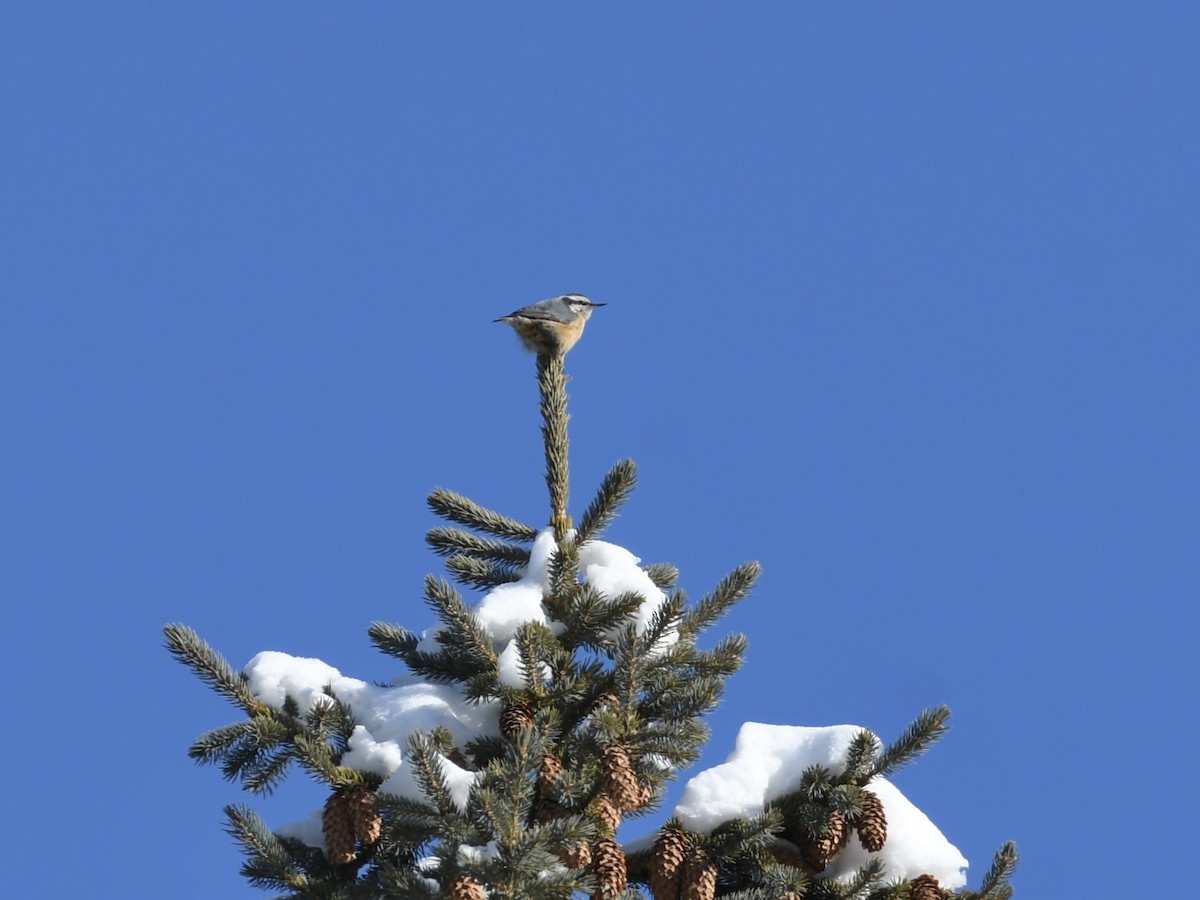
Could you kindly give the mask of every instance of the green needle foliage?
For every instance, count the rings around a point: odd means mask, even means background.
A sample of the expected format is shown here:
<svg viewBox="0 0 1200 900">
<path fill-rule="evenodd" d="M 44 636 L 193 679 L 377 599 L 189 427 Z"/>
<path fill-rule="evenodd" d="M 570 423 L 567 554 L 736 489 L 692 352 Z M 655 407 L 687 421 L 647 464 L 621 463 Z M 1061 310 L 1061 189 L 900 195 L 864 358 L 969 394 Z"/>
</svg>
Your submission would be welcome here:
<svg viewBox="0 0 1200 900">
<path fill-rule="evenodd" d="M 636 483 L 636 467 L 633 461 L 627 459 L 615 465 L 605 477 L 593 501 L 589 504 L 581 518 L 576 537 L 577 543 L 583 543 L 607 528 L 616 516 L 618 511 L 630 495 Z"/>
<path fill-rule="evenodd" d="M 533 541 L 537 535 L 537 529 L 487 509 L 457 493 L 441 489 L 435 489 L 426 500 L 431 511 L 449 521 L 470 527 L 498 537 L 527 542 Z"/>
<path fill-rule="evenodd" d="M 978 892 L 966 891 L 962 894 L 964 900 L 1007 900 L 1014 893 L 1010 883 L 1018 862 L 1017 846 L 1010 840 L 996 854 Z"/>
<path fill-rule="evenodd" d="M 376 648 L 426 682 L 453 686 L 466 701 L 500 707 L 499 733 L 481 733 L 460 744 L 444 727 L 411 733 L 401 754 L 415 787 L 403 796 L 381 790 L 382 776 L 343 765 L 359 720 L 330 687 L 305 712 L 291 696 L 275 707 L 253 695 L 248 681 L 187 626 L 166 626 L 166 649 L 245 716 L 199 736 L 187 752 L 200 765 L 212 765 L 252 794 L 269 795 L 297 766 L 325 791 L 321 842 L 272 832 L 254 811 L 241 805 L 226 807 L 227 828 L 246 858 L 241 871 L 251 884 L 283 898 L 326 900 L 439 897 L 505 900 L 640 897 L 655 884 L 655 897 L 792 898 L 909 898 L 914 888 L 906 882 L 883 884 L 881 861 L 873 857 L 847 880 L 820 879 L 813 848 L 827 847 L 838 828 L 871 828 L 871 779 L 898 770 L 930 747 L 946 731 L 947 708 L 928 709 L 890 746 L 866 730 L 853 739 L 843 766 L 835 772 L 815 765 L 805 772 L 798 788 L 754 817 L 731 819 L 706 834 L 688 834 L 672 819 L 658 833 L 675 841 L 672 858 L 690 882 L 669 881 L 669 864 L 649 849 L 613 855 L 612 840 L 621 820 L 656 812 L 668 783 L 698 758 L 709 734 L 703 718 L 719 703 L 727 679 L 742 666 L 747 639 L 735 633 L 702 648 L 696 641 L 751 591 L 761 571 L 757 562 L 742 563 L 695 604 L 676 586 L 680 572 L 667 562 L 644 567 L 653 584 L 668 594 L 640 625 L 647 598 L 636 591 L 607 596 L 580 578 L 580 548 L 602 536 L 629 499 L 638 475 L 632 460 L 619 461 L 605 476 L 574 528 L 569 514 L 567 380 L 562 357 L 538 356 L 537 370 L 553 548 L 541 604 L 550 622 L 523 622 L 513 635 L 519 678 L 503 675 L 497 641 L 453 583 L 430 575 L 422 596 L 438 620 L 426 639 L 398 625 L 375 621 L 367 631 Z M 485 591 L 523 578 L 539 530 L 441 487 L 429 494 L 428 508 L 450 525 L 431 528 L 425 540 L 458 585 Z M 1015 846 L 1002 848 L 978 892 L 959 891 L 967 900 L 1007 900 L 1016 859 Z"/>
<path fill-rule="evenodd" d="M 942 704 L 931 709 L 924 710 L 895 742 L 882 753 L 872 771 L 872 775 L 888 775 L 908 764 L 931 747 L 946 732 L 950 709 Z"/>
<path fill-rule="evenodd" d="M 426 536 L 426 540 L 432 550 L 440 556 L 463 555 L 488 561 L 525 566 L 529 560 L 529 549 L 513 544 L 481 537 L 461 529 L 438 527 L 430 530 Z"/>
<path fill-rule="evenodd" d="M 225 698 L 238 705 L 251 714 L 261 711 L 266 707 L 251 694 L 244 677 L 234 671 L 228 663 L 190 628 L 179 624 L 169 624 L 164 629 L 166 647 L 173 656 L 193 670 L 197 676 Z"/>
</svg>

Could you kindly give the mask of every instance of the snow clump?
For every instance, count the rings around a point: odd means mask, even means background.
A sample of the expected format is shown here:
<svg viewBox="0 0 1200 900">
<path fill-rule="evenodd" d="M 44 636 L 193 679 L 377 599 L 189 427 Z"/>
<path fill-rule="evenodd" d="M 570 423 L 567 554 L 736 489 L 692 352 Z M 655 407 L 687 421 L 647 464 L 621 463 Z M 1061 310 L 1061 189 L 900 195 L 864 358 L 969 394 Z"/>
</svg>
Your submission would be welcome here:
<svg viewBox="0 0 1200 900">
<path fill-rule="evenodd" d="M 707 833 L 728 819 L 761 815 L 767 804 L 799 788 L 805 769 L 816 764 L 840 774 L 852 739 L 864 729 L 850 725 L 819 727 L 786 726 L 746 723 L 740 729 L 733 752 L 724 763 L 700 772 L 688 781 L 674 813 L 688 830 Z M 884 861 L 884 878 L 910 879 L 926 873 L 936 877 L 943 888 L 956 889 L 965 886 L 968 862 L 937 827 L 890 782 L 879 776 L 866 785 L 878 796 L 886 812 L 888 838 L 882 850 L 872 855 L 853 839 L 822 873 L 825 877 L 848 878 L 873 855 Z"/>
</svg>

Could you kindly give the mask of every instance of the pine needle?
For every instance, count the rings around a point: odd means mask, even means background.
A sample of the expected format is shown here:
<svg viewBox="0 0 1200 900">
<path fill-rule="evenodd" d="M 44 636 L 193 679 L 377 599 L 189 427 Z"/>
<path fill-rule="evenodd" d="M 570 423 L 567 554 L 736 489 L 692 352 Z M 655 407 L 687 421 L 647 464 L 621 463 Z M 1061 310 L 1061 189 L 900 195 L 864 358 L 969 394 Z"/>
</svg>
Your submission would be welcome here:
<svg viewBox="0 0 1200 900">
<path fill-rule="evenodd" d="M 1004 900 L 1013 892 L 1009 883 L 1015 871 L 1019 857 L 1016 845 L 1013 841 L 1007 841 L 996 854 L 988 871 L 985 875 L 978 896 L 982 900 Z"/>
<path fill-rule="evenodd" d="M 923 711 L 896 741 L 887 747 L 879 757 L 871 772 L 871 776 L 888 775 L 910 763 L 926 751 L 945 734 L 950 711 L 944 704 Z"/>
<path fill-rule="evenodd" d="M 463 585 L 487 590 L 499 585 L 518 581 L 522 576 L 522 570 L 511 564 L 493 562 L 460 553 L 452 556 L 446 561 L 446 568 L 453 578 Z"/>
<path fill-rule="evenodd" d="M 654 563 L 643 566 L 643 569 L 654 584 L 662 590 L 668 590 L 674 588 L 680 576 L 679 568 L 669 563 Z"/>
<path fill-rule="evenodd" d="M 197 738 L 189 748 L 187 755 L 201 765 L 210 765 L 219 762 L 230 749 L 241 741 L 252 739 L 255 727 L 252 720 L 245 720 L 209 731 Z"/>
<path fill-rule="evenodd" d="M 427 498 L 427 504 L 434 513 L 450 521 L 503 538 L 520 541 L 533 541 L 537 534 L 537 529 L 481 506 L 463 495 L 437 487 Z"/>
<path fill-rule="evenodd" d="M 551 508 L 551 520 L 555 526 L 556 538 L 560 539 L 566 535 L 569 488 L 569 458 L 567 398 L 564 359 L 560 356 L 539 355 L 536 359 L 541 411 L 543 420 L 542 430 L 546 465 L 546 478 Z"/>
<path fill-rule="evenodd" d="M 371 624 L 368 629 L 368 635 L 375 646 L 384 653 L 402 660 L 407 659 L 409 653 L 413 651 L 419 642 L 419 637 L 414 633 L 406 629 L 392 624 L 376 621 Z"/>
<path fill-rule="evenodd" d="M 614 466 L 605 476 L 596 495 L 581 517 L 577 529 L 576 542 L 581 544 L 600 535 L 612 522 L 636 485 L 637 475 L 636 464 L 630 459 L 625 459 Z"/>
<path fill-rule="evenodd" d="M 842 885 L 845 890 L 844 896 L 848 898 L 855 898 L 864 896 L 869 890 L 879 884 L 883 877 L 884 863 L 883 859 L 879 857 L 871 857 L 867 862 L 860 866 L 853 878 L 845 880 Z"/>
<path fill-rule="evenodd" d="M 425 582 L 425 598 L 427 603 L 438 615 L 444 624 L 438 635 L 438 640 L 447 650 L 456 651 L 463 668 L 464 675 L 473 674 L 494 668 L 497 658 L 490 635 L 480 622 L 474 611 L 468 607 L 452 585 L 428 575 Z"/>
<path fill-rule="evenodd" d="M 859 731 L 852 740 L 847 753 L 843 780 L 858 783 L 863 783 L 871 777 L 876 760 L 880 754 L 881 742 L 877 736 L 868 730 Z"/>
<path fill-rule="evenodd" d="M 707 595 L 693 608 L 683 614 L 680 629 L 681 633 L 695 635 L 705 630 L 728 611 L 734 604 L 745 598 L 761 573 L 761 565 L 754 560 L 740 566 L 722 580 L 712 593 Z"/>
<path fill-rule="evenodd" d="M 528 564 L 530 553 L 528 548 L 476 536 L 470 532 L 458 528 L 435 527 L 426 534 L 426 542 L 434 552 L 440 556 L 449 556 L 455 554 L 463 554 L 487 560 L 524 566 Z"/>
<path fill-rule="evenodd" d="M 255 887 L 288 890 L 302 889 L 309 881 L 303 873 L 283 842 L 268 829 L 257 813 L 247 807 L 239 805 L 228 805 L 224 809 L 228 822 L 225 830 L 237 841 L 247 859 L 242 868 L 242 872 Z"/>
<path fill-rule="evenodd" d="M 412 766 L 413 777 L 425 795 L 444 818 L 459 813 L 442 770 L 441 757 L 436 747 L 429 737 L 419 732 L 414 732 L 409 737 L 407 743 L 407 763 Z"/>
<path fill-rule="evenodd" d="M 164 627 L 166 648 L 175 658 L 191 669 L 203 681 L 220 694 L 252 715 L 269 710 L 268 706 L 255 698 L 243 676 L 235 671 L 223 657 L 187 626 L 175 622 Z"/>
</svg>

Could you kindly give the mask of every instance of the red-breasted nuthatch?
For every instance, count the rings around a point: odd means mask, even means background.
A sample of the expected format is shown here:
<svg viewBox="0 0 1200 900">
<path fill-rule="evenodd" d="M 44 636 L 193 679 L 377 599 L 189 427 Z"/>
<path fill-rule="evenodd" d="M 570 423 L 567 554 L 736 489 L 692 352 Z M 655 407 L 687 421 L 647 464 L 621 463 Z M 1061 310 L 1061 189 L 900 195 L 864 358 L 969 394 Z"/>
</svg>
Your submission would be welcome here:
<svg viewBox="0 0 1200 900">
<path fill-rule="evenodd" d="M 587 297 L 577 294 L 567 294 L 530 305 L 495 320 L 512 326 L 526 348 L 535 353 L 546 356 L 564 356 L 580 338 L 586 322 L 595 308 L 606 305 L 590 301 Z"/>
</svg>

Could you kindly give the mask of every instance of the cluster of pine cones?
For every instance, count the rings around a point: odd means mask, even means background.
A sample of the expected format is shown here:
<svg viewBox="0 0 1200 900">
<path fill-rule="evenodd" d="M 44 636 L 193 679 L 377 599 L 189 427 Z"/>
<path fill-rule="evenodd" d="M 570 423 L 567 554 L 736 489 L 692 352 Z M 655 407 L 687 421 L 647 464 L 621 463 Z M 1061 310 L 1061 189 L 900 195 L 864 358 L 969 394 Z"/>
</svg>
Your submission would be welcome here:
<svg viewBox="0 0 1200 900">
<path fill-rule="evenodd" d="M 869 852 L 878 852 L 883 848 L 887 837 L 887 821 L 881 801 L 873 792 L 864 789 L 861 814 L 855 819 L 850 821 L 837 809 L 831 812 L 820 835 L 813 837 L 798 825 L 784 835 L 800 849 L 803 865 L 814 874 L 821 872 L 834 857 L 849 843 L 852 833 L 856 832 L 861 846 Z"/>
<path fill-rule="evenodd" d="M 717 884 L 717 866 L 705 850 L 698 848 L 690 848 L 687 834 L 678 828 L 666 828 L 661 831 L 653 846 L 650 868 L 650 884 L 653 897 L 658 900 L 710 900 L 715 896 Z"/>
<path fill-rule="evenodd" d="M 660 832 L 654 844 L 650 860 L 650 888 L 654 900 L 712 900 L 716 895 L 718 883 L 718 866 L 702 847 L 695 846 L 684 831 L 676 827 L 667 827 Z M 852 833 L 856 831 L 862 847 L 872 853 L 882 849 L 887 837 L 887 822 L 882 803 L 873 792 L 864 791 L 862 812 L 852 821 L 835 811 L 831 814 L 821 835 L 814 839 L 797 826 L 785 834 L 799 850 L 779 851 L 776 855 L 780 862 L 792 865 L 814 875 L 823 870 L 831 859 L 847 845 Z M 932 875 L 921 875 L 910 882 L 910 900 L 941 900 L 945 895 Z M 781 900 L 800 900 L 800 894 L 789 890 Z"/>
<path fill-rule="evenodd" d="M 601 761 L 602 789 L 587 807 L 587 814 L 600 826 L 601 836 L 590 843 L 582 842 L 559 855 L 563 863 L 570 868 L 590 867 L 598 884 L 592 900 L 611 900 L 621 895 L 627 887 L 627 859 L 614 837 L 624 815 L 642 807 L 652 798 L 652 790 L 640 781 L 628 749 L 617 742 L 603 746 Z M 535 720 L 534 711 L 528 704 L 519 702 L 504 705 L 500 719 L 500 731 L 506 737 L 512 737 L 522 728 L 533 726 Z M 542 758 L 538 771 L 539 794 L 546 795 L 552 784 L 564 770 L 562 761 L 551 753 Z M 552 801 L 544 800 L 537 813 L 539 819 L 552 819 L 558 811 Z M 618 702 L 615 695 L 604 695 L 596 700 L 596 707 Z M 465 895 L 463 900 L 473 900 Z"/>
<path fill-rule="evenodd" d="M 355 785 L 335 790 L 326 801 L 322 815 L 322 826 L 330 860 L 339 865 L 355 862 L 356 856 L 356 841 L 365 845 L 373 843 L 380 837 L 382 823 L 376 808 L 375 797 L 372 791 L 361 785 Z"/>
</svg>

